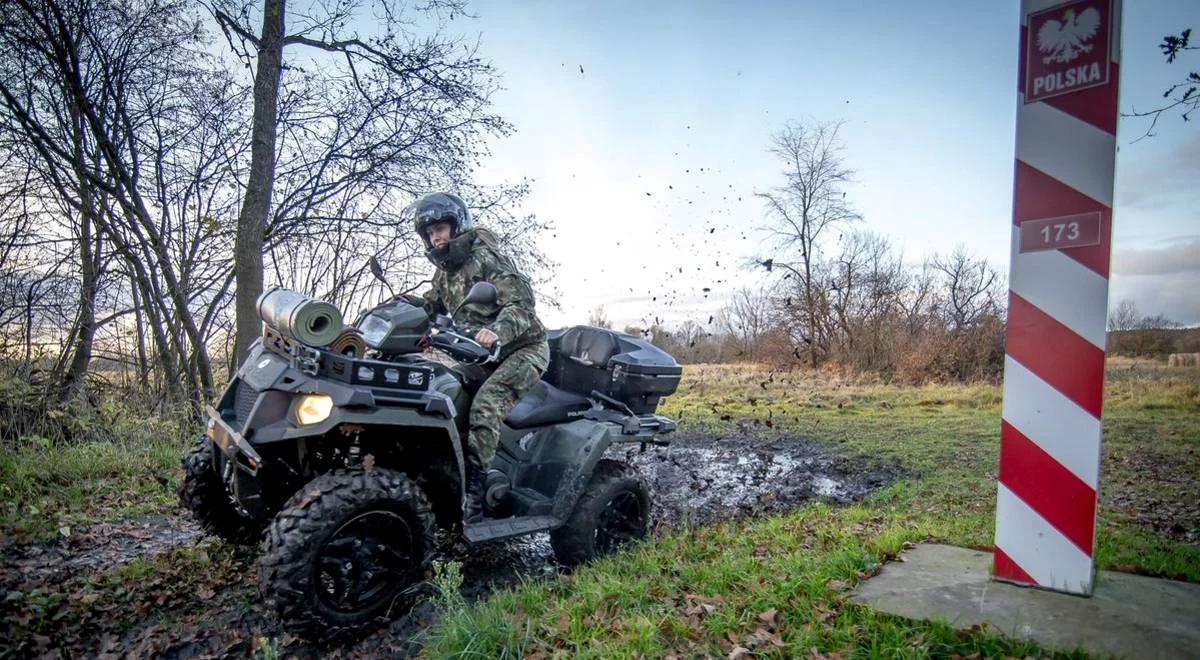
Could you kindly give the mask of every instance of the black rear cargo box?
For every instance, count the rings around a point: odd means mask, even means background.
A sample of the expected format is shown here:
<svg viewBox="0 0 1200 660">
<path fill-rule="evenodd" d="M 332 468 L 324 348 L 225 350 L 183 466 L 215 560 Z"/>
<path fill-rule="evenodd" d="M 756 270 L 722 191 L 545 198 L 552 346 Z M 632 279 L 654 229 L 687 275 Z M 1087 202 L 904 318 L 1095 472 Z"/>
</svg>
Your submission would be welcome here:
<svg viewBox="0 0 1200 660">
<path fill-rule="evenodd" d="M 637 414 L 654 414 L 661 398 L 676 392 L 683 368 L 671 356 L 642 338 L 606 329 L 587 326 L 576 327 L 550 332 L 551 362 L 543 379 L 562 389 L 586 395 L 596 390 L 625 403 Z"/>
</svg>

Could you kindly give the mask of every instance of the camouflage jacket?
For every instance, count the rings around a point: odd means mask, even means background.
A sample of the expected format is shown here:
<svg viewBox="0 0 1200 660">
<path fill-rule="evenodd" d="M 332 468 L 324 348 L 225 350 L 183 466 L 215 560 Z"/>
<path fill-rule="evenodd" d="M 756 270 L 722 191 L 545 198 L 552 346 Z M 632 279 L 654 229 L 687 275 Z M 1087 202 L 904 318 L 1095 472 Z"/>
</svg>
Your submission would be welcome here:
<svg viewBox="0 0 1200 660">
<path fill-rule="evenodd" d="M 484 229 L 473 229 L 454 239 L 466 241 L 470 252 L 456 269 L 438 268 L 434 275 L 432 288 L 423 294 L 426 312 L 449 314 L 459 305 L 475 282 L 486 281 L 497 287 L 497 302 L 493 305 L 471 303 L 462 307 L 455 317 L 454 321 L 474 327 L 487 327 L 495 333 L 503 345 L 503 354 L 507 355 L 519 348 L 546 340 L 546 330 L 536 315 L 534 294 L 528 280 L 498 248 L 494 235 Z"/>
</svg>

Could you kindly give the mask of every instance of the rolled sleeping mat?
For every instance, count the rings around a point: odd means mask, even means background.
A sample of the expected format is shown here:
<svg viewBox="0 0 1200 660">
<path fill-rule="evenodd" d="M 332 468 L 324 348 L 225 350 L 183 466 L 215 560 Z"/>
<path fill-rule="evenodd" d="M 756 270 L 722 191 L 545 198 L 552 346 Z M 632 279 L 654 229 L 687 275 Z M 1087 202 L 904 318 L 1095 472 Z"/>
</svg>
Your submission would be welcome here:
<svg viewBox="0 0 1200 660">
<path fill-rule="evenodd" d="M 361 333 L 358 329 L 351 327 L 346 327 L 329 345 L 329 349 L 343 355 L 354 357 L 362 357 L 367 349 L 367 345 Z"/>
<path fill-rule="evenodd" d="M 327 346 L 336 339 L 343 329 L 344 323 L 340 311 L 333 305 L 300 293 L 277 287 L 264 292 L 259 298 L 256 304 L 260 318 L 268 325 L 284 336 L 310 346 Z"/>
</svg>

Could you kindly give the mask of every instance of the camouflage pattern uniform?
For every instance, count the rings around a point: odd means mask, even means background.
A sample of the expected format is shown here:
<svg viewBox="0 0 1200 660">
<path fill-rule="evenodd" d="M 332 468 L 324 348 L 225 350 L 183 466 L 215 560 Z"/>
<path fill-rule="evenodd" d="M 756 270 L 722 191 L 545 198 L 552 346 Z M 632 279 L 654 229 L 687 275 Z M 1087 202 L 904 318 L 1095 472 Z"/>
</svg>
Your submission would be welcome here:
<svg viewBox="0 0 1200 660">
<path fill-rule="evenodd" d="M 442 260 L 434 276 L 432 288 L 423 294 L 427 312 L 448 314 L 458 306 L 474 283 L 487 280 L 497 288 L 496 304 L 471 303 L 463 306 L 455 316 L 455 321 L 476 330 L 486 327 L 497 335 L 502 346 L 500 358 L 475 395 L 470 410 L 467 443 L 482 467 L 486 468 L 494 458 L 499 439 L 500 424 L 517 402 L 537 381 L 548 366 L 549 354 L 546 330 L 536 315 L 534 295 L 527 279 L 498 248 L 495 236 L 484 228 L 472 228 L 452 239 L 448 258 Z"/>
</svg>

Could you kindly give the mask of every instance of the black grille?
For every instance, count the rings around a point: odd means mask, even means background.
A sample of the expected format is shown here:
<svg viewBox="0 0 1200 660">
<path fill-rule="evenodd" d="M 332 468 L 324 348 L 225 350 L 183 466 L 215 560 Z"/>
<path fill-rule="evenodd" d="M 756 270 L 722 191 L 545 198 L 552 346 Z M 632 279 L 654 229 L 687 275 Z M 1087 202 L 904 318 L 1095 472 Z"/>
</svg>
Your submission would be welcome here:
<svg viewBox="0 0 1200 660">
<path fill-rule="evenodd" d="M 238 422 L 245 422 L 248 418 L 259 396 L 259 391 L 242 381 L 238 383 L 235 398 L 235 413 Z"/>
</svg>

